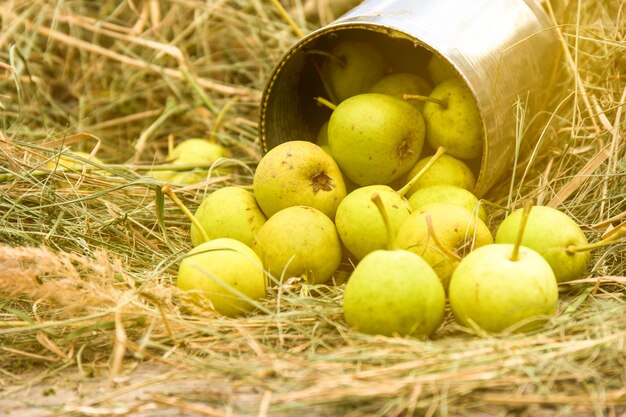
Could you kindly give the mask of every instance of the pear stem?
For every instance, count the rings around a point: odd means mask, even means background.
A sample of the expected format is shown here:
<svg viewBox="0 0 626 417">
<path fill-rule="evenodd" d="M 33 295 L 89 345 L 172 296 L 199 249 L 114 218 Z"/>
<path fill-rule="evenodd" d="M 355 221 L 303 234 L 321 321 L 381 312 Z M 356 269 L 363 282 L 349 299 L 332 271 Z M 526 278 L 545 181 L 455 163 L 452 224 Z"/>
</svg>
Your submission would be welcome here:
<svg viewBox="0 0 626 417">
<path fill-rule="evenodd" d="M 425 218 L 429 234 L 437 246 L 446 257 L 452 259 L 459 261 L 462 259 L 459 255 L 451 251 L 443 245 L 436 235 L 432 222 L 431 212 L 426 212 Z"/>
<path fill-rule="evenodd" d="M 510 261 L 517 262 L 519 258 L 519 250 L 529 215 L 532 208 L 532 203 L 527 202 L 524 207 L 522 214 L 521 220 L 520 221 L 520 225 L 514 246 L 513 251 L 510 257 Z"/>
<path fill-rule="evenodd" d="M 430 159 L 425 166 L 404 185 L 401 189 L 397 191 L 403 198 L 406 194 L 413 186 L 426 172 L 446 151 L 443 146 L 438 147 L 436 152 Z"/>
<path fill-rule="evenodd" d="M 605 239 L 592 244 L 584 245 L 577 246 L 571 245 L 566 248 L 566 253 L 570 255 L 580 252 L 584 252 L 611 245 L 615 243 L 615 239 Z"/>
<path fill-rule="evenodd" d="M 582 252 L 589 251 L 599 248 L 611 245 L 617 243 L 616 241 L 621 237 L 626 234 L 626 223 L 622 223 L 622 225 L 613 231 L 610 236 L 597 242 L 585 245 L 581 245 L 577 246 L 571 245 L 566 248 L 566 254 L 572 255 L 578 252 Z"/>
<path fill-rule="evenodd" d="M 378 192 L 374 192 L 371 196 L 371 201 L 376 205 L 385 225 L 386 230 L 387 234 L 387 246 L 388 250 L 396 250 L 397 248 L 395 241 L 395 236 L 393 236 L 392 229 L 389 217 L 381 197 Z"/>
<path fill-rule="evenodd" d="M 403 99 L 409 101 L 407 100 L 428 101 L 438 104 L 443 107 L 447 109 L 448 107 L 448 101 L 435 98 L 428 96 L 413 94 L 403 94 Z"/>
<path fill-rule="evenodd" d="M 210 240 L 206 232 L 200 223 L 179 198 L 175 194 L 170 188 L 169 184 L 162 185 L 162 192 L 170 198 L 179 208 L 186 216 L 196 228 L 199 232 L 202 238 L 202 242 L 207 242 Z"/>
<path fill-rule="evenodd" d="M 337 107 L 338 106 L 334 104 L 328 100 L 322 97 L 316 97 L 313 99 L 317 101 L 317 102 L 334 111 Z"/>
</svg>

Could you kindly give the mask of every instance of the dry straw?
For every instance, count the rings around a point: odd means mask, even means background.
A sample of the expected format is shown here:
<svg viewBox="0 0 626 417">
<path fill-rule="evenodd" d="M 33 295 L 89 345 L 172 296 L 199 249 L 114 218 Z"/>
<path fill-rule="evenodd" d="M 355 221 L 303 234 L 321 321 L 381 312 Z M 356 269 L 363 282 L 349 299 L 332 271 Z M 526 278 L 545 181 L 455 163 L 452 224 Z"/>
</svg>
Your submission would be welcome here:
<svg viewBox="0 0 626 417">
<path fill-rule="evenodd" d="M 342 284 L 310 286 L 289 279 L 271 287 L 263 312 L 232 320 L 180 300 L 173 285 L 178 261 L 189 246 L 189 223 L 175 205 L 159 192 L 159 183 L 145 175 L 155 162 L 163 161 L 171 143 L 186 137 L 211 137 L 231 149 L 235 170 L 226 177 L 212 175 L 198 185 L 172 188 L 178 197 L 193 209 L 209 191 L 227 184 L 250 186 L 252 170 L 260 157 L 256 124 L 260 93 L 275 61 L 296 41 L 296 32 L 307 33 L 356 3 L 317 0 L 272 2 L 260 0 L 86 1 L 9 0 L 0 4 L 0 406 L 9 417 L 45 412 L 49 415 L 342 416 L 618 416 L 626 413 L 626 256 L 624 239 L 594 252 L 586 277 L 561 286 L 559 314 L 538 332 L 490 337 L 468 333 L 448 318 L 432 341 L 360 335 L 346 328 L 341 315 Z M 528 138 L 532 146 L 520 149 L 517 165 L 488 196 L 492 229 L 510 211 L 528 200 L 561 208 L 580 223 L 592 243 L 624 224 L 626 192 L 626 4 L 622 1 L 591 2 L 555 0 L 543 4 L 560 30 L 565 70 L 555 78 L 568 93 L 554 97 L 559 110 L 528 120 L 519 106 L 521 136 L 532 123 L 540 124 L 541 136 Z M 85 164 L 85 168 L 65 171 L 58 166 L 62 153 Z M 92 156 L 69 155 L 73 151 L 85 151 Z"/>
</svg>

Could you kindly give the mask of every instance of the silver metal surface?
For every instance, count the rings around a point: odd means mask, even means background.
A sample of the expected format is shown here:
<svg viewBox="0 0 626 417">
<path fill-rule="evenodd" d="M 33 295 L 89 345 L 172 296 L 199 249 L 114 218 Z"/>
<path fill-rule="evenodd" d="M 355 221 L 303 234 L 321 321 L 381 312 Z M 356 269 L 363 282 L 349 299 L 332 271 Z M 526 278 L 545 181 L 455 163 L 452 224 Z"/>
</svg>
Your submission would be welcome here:
<svg viewBox="0 0 626 417">
<path fill-rule="evenodd" d="M 475 195 L 482 196 L 496 182 L 511 164 L 515 141 L 516 114 L 515 103 L 519 98 L 527 109 L 527 121 L 538 111 L 544 110 L 547 88 L 554 71 L 559 48 L 556 33 L 542 9 L 531 0 L 367 0 L 334 22 L 304 37 L 289 50 L 276 65 L 264 91 L 260 114 L 260 133 L 263 152 L 287 140 L 314 140 L 320 125 L 327 116 L 313 101 L 313 97 L 322 94 L 323 89 L 317 72 L 306 51 L 312 48 L 323 49 L 341 37 L 368 38 L 378 43 L 397 64 L 400 70 L 402 66 L 424 73 L 429 53 L 438 54 L 449 62 L 466 82 L 474 96 L 482 119 L 484 144 L 482 158 L 473 165 L 478 177 Z"/>
</svg>

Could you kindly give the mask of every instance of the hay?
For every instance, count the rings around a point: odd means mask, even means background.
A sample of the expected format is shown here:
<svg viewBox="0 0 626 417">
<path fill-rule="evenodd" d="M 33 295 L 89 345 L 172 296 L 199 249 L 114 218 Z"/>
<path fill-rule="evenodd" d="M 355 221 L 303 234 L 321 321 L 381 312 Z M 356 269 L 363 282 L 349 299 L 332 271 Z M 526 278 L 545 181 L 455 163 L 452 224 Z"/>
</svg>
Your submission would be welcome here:
<svg viewBox="0 0 626 417">
<path fill-rule="evenodd" d="M 0 407 L 8 415 L 103 415 L 294 416 L 387 416 L 624 415 L 626 411 L 626 244 L 623 239 L 595 252 L 585 278 L 561 286 L 560 314 L 535 333 L 480 338 L 456 325 L 448 311 L 444 325 L 431 341 L 367 336 L 348 330 L 341 315 L 342 284 L 310 286 L 294 280 L 272 287 L 262 313 L 236 319 L 220 317 L 181 298 L 173 285 L 179 258 L 189 248 L 188 221 L 173 203 L 159 194 L 159 182 L 145 176 L 155 161 L 162 161 L 171 142 L 188 137 L 213 137 L 232 151 L 233 173 L 187 187 L 172 187 L 177 196 L 193 209 L 209 191 L 226 184 L 251 185 L 251 173 L 260 156 L 256 122 L 260 95 L 273 64 L 297 40 L 294 26 L 306 34 L 356 2 L 282 1 L 291 21 L 271 2 L 241 0 L 112 2 L 11 0 L 0 5 Z M 544 3 L 561 30 L 566 70 L 559 80 L 571 94 L 554 99 L 561 103 L 545 124 L 541 144 L 522 153 L 517 167 L 488 195 L 492 227 L 510 210 L 528 199 L 563 209 L 580 223 L 591 242 L 596 242 L 623 226 L 626 194 L 626 37 L 624 1 L 578 2 L 556 0 Z M 61 154 L 86 164 L 84 169 L 58 169 Z M 70 154 L 82 150 L 105 162 Z"/>
</svg>

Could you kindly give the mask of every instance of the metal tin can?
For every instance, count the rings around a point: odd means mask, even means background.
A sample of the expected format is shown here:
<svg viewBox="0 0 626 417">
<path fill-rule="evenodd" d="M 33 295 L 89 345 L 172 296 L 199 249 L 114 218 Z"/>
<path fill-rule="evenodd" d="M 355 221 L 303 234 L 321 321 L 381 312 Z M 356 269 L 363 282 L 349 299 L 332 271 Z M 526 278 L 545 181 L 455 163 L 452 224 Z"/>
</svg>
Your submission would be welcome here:
<svg viewBox="0 0 626 417">
<path fill-rule="evenodd" d="M 516 104 L 524 108 L 528 118 L 545 109 L 548 90 L 555 73 L 559 46 L 556 30 L 544 10 L 531 0 L 366 0 L 334 22 L 303 37 L 284 54 L 273 70 L 263 93 L 260 111 L 260 137 L 263 153 L 283 142 L 291 140 L 315 140 L 317 132 L 327 115 L 313 99 L 324 91 L 323 85 L 307 51 L 311 49 L 326 49 L 340 38 L 367 39 L 381 46 L 398 71 L 411 71 L 419 74 L 425 71 L 429 57 L 434 54 L 448 62 L 468 86 L 477 104 L 483 128 L 483 156 L 469 164 L 478 176 L 474 194 L 481 196 L 498 181 L 511 164 L 516 142 L 518 122 Z"/>
</svg>

